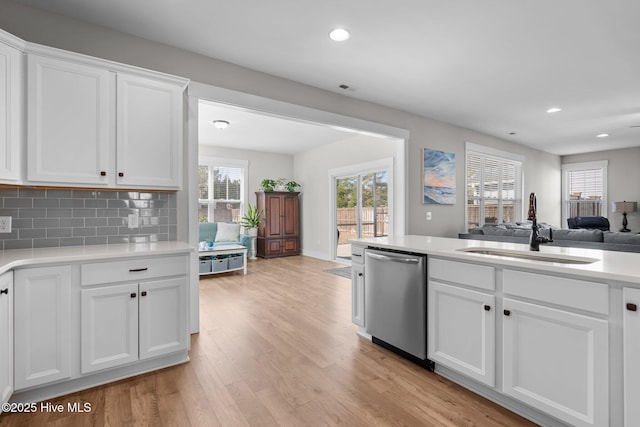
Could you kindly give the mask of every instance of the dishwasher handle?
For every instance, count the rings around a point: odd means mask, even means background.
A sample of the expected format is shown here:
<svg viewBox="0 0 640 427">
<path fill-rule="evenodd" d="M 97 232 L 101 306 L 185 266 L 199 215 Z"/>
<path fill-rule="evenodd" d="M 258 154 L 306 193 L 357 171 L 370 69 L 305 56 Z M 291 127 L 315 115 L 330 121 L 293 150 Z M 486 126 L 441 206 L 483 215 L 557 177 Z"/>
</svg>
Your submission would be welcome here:
<svg viewBox="0 0 640 427">
<path fill-rule="evenodd" d="M 395 262 L 409 264 L 417 264 L 422 260 L 418 258 L 405 258 L 394 256 L 388 256 L 370 252 L 366 254 L 372 258 L 378 260 Z"/>
</svg>

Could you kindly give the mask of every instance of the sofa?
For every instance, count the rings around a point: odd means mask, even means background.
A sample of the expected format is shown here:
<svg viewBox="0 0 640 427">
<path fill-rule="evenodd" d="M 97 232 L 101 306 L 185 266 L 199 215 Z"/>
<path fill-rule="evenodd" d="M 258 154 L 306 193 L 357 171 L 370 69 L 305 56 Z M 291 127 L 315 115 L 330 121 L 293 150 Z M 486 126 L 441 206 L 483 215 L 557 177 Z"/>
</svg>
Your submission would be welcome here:
<svg viewBox="0 0 640 427">
<path fill-rule="evenodd" d="M 549 229 L 553 228 L 553 242 L 545 244 L 551 246 L 572 247 L 630 252 L 640 252 L 640 234 L 625 232 L 614 232 L 597 229 L 563 229 L 552 227 L 547 224 L 539 224 L 539 235 L 549 237 Z M 488 225 L 459 234 L 459 238 L 466 239 L 506 242 L 528 244 L 531 232 L 531 223 L 506 224 Z"/>
<path fill-rule="evenodd" d="M 199 223 L 199 242 L 213 242 L 215 246 L 220 246 L 234 244 L 239 244 L 244 246 L 249 250 L 251 246 L 251 237 L 244 234 L 240 234 L 240 225 L 236 223 L 212 222 L 213 223 L 206 222 L 208 223 Z"/>
</svg>

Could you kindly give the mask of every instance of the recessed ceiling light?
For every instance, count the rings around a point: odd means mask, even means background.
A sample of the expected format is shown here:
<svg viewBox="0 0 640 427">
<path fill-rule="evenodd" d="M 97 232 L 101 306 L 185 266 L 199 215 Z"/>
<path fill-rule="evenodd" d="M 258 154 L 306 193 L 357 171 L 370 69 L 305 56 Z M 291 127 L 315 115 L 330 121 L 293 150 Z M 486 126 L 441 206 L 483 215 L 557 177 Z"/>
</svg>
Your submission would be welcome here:
<svg viewBox="0 0 640 427">
<path fill-rule="evenodd" d="M 332 40 L 340 42 L 343 41 L 350 39 L 350 35 L 349 31 L 343 28 L 336 28 L 332 30 L 331 30 L 329 34 L 329 36 Z"/>
<path fill-rule="evenodd" d="M 557 107 L 553 107 L 546 110 L 547 113 L 554 113 L 562 111 L 562 108 Z"/>
<path fill-rule="evenodd" d="M 219 129 L 226 129 L 229 125 L 230 124 L 228 121 L 224 120 L 215 120 L 212 122 L 215 127 Z"/>
<path fill-rule="evenodd" d="M 595 136 L 599 138 L 604 138 L 609 136 L 609 134 L 607 133 L 602 133 Z"/>
</svg>

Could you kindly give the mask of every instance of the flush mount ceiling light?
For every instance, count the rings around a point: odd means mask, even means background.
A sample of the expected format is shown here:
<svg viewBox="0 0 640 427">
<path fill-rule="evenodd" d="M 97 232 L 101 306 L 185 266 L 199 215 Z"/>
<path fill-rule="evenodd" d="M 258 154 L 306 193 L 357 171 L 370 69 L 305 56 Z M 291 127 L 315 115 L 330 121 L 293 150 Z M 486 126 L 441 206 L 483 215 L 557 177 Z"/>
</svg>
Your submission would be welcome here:
<svg viewBox="0 0 640 427">
<path fill-rule="evenodd" d="M 333 40 L 339 42 L 347 40 L 351 37 L 349 31 L 343 28 L 335 28 L 329 32 L 329 37 Z"/>
<path fill-rule="evenodd" d="M 548 109 L 545 111 L 548 113 L 554 113 L 562 111 L 562 108 L 558 107 L 552 107 Z"/>
<path fill-rule="evenodd" d="M 601 133 L 595 136 L 598 138 L 604 138 L 609 136 L 609 134 L 607 133 Z"/>
<path fill-rule="evenodd" d="M 224 120 L 215 120 L 211 123 L 218 129 L 226 129 L 229 125 L 230 124 L 228 121 Z"/>
</svg>

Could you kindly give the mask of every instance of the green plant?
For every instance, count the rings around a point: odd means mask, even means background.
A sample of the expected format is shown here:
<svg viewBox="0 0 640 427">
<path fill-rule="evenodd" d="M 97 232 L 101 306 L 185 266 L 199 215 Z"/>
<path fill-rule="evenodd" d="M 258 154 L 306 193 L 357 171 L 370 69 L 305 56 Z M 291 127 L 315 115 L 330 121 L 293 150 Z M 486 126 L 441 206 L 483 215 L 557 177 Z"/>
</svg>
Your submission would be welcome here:
<svg viewBox="0 0 640 427">
<path fill-rule="evenodd" d="M 269 192 L 274 191 L 274 188 L 276 184 L 276 181 L 272 179 L 263 179 L 261 183 L 261 185 L 262 189 L 266 192 Z"/>
<path fill-rule="evenodd" d="M 294 181 L 290 181 L 286 183 L 286 187 L 289 192 L 294 192 L 296 188 L 301 186 L 301 185 Z"/>
<path fill-rule="evenodd" d="M 257 228 L 262 221 L 263 221 L 262 216 L 265 210 L 261 209 L 258 209 L 257 206 L 252 206 L 250 203 L 248 206 L 247 213 L 241 218 L 240 225 L 246 229 Z"/>
</svg>

